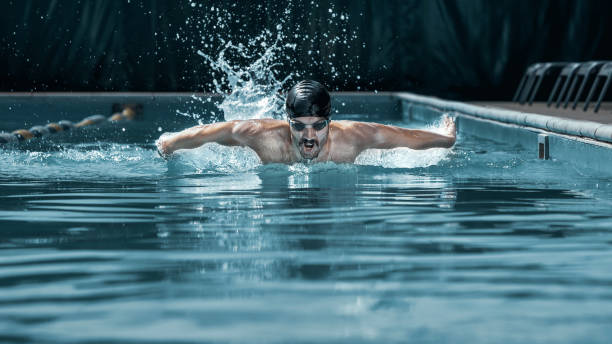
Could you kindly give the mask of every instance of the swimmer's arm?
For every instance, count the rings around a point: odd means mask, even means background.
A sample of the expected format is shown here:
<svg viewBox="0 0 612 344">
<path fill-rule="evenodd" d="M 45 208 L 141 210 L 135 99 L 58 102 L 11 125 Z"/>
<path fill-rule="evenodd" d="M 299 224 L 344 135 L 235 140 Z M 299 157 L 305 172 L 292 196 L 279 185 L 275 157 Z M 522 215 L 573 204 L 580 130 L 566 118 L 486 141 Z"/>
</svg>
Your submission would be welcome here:
<svg viewBox="0 0 612 344">
<path fill-rule="evenodd" d="M 417 150 L 433 148 L 450 148 L 456 143 L 456 133 L 455 122 L 448 117 L 444 119 L 445 135 L 423 130 L 410 129 L 373 123 L 367 123 L 368 128 L 365 128 L 364 132 L 368 138 L 363 140 L 364 143 L 363 150 L 372 148 L 383 149 L 388 149 L 402 147 L 406 147 Z"/>
<path fill-rule="evenodd" d="M 244 121 L 229 121 L 195 126 L 184 130 L 168 138 L 158 140 L 156 144 L 159 152 L 162 157 L 167 157 L 171 155 L 176 151 L 182 149 L 191 149 L 199 147 L 206 143 L 215 142 L 222 145 L 230 146 L 245 145 L 244 134 L 244 127 L 249 125 Z"/>
</svg>

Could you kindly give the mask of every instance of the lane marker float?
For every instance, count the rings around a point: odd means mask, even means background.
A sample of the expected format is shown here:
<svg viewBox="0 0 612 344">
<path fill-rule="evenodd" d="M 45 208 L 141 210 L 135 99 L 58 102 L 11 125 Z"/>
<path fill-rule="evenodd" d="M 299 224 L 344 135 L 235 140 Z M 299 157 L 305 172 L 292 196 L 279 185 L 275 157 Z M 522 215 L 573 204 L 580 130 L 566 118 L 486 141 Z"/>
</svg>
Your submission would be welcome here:
<svg viewBox="0 0 612 344">
<path fill-rule="evenodd" d="M 113 114 L 108 118 L 102 115 L 93 115 L 85 118 L 76 124 L 70 121 L 65 120 L 49 123 L 43 126 L 40 125 L 31 127 L 30 129 L 18 129 L 10 133 L 0 132 L 0 144 L 17 142 L 31 140 L 29 139 L 44 137 L 48 135 L 71 130 L 88 126 L 98 125 L 105 122 L 129 121 L 140 118 L 142 114 L 142 104 L 113 104 L 112 109 Z"/>
</svg>

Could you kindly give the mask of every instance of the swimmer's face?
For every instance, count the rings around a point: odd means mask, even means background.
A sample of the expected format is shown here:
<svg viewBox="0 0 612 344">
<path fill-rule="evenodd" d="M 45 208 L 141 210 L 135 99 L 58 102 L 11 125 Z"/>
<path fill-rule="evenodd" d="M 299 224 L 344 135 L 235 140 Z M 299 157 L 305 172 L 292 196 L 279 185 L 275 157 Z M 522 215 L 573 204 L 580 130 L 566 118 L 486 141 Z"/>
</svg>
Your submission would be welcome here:
<svg viewBox="0 0 612 344">
<path fill-rule="evenodd" d="M 327 141 L 329 132 L 329 120 L 323 117 L 298 117 L 289 120 L 292 142 L 296 147 L 303 158 L 308 160 L 316 158 Z"/>
</svg>

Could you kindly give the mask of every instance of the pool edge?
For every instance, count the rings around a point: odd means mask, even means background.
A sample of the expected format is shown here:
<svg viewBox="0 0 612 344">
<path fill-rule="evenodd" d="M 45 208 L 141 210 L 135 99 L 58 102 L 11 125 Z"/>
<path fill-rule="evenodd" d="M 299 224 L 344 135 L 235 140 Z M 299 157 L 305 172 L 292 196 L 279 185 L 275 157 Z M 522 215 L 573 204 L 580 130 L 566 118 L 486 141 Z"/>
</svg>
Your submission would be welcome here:
<svg viewBox="0 0 612 344">
<path fill-rule="evenodd" d="M 532 151 L 535 157 L 545 160 L 549 159 L 570 162 L 580 169 L 591 169 L 608 172 L 612 169 L 612 125 L 594 122 L 565 119 L 541 114 L 493 108 L 447 100 L 404 92 L 398 92 L 393 95 L 403 102 L 402 111 L 405 118 L 414 120 L 429 121 L 438 119 L 441 112 L 447 112 L 457 117 L 457 121 L 459 136 L 463 133 L 499 142 L 518 145 Z"/>
<path fill-rule="evenodd" d="M 594 140 L 608 143 L 612 143 L 612 125 L 589 121 L 584 121 L 554 117 L 548 115 L 510 110 L 493 108 L 453 101 L 445 100 L 439 98 L 403 92 L 399 92 L 394 94 L 397 98 L 411 102 L 435 107 L 444 112 L 456 112 L 470 115 L 475 117 L 544 130 L 549 132 L 571 136 L 589 138 Z"/>
</svg>

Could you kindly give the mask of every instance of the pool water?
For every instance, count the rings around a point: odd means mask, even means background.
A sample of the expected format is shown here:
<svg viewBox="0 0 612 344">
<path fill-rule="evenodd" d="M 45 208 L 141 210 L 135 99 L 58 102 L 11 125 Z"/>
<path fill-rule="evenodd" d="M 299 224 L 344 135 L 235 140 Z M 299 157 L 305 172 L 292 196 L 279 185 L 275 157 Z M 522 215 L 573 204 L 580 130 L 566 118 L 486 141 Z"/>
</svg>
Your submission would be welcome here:
<svg viewBox="0 0 612 344">
<path fill-rule="evenodd" d="M 90 143 L 59 139 L 0 150 L 0 342 L 194 342 L 269 342 L 570 343 L 608 343 L 612 332 L 612 217 L 612 178 L 559 162 L 537 160 L 535 152 L 463 135 L 452 150 L 368 152 L 354 165 L 262 165 L 247 149 L 207 146 L 165 162 L 156 156 L 152 140 L 131 142 L 101 141 Z"/>
</svg>

